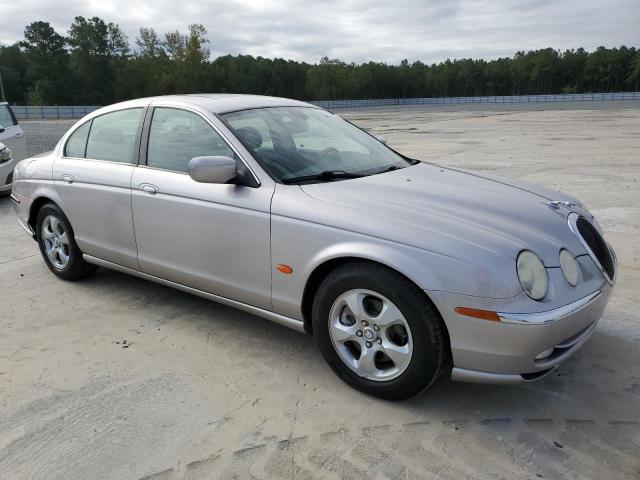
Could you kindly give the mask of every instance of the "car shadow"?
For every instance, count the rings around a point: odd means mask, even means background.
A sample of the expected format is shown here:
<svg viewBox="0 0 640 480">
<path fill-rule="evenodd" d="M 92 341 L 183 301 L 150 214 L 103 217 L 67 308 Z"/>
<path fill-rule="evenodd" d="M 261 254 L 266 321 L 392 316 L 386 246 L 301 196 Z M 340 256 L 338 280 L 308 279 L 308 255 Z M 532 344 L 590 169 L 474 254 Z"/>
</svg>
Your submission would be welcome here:
<svg viewBox="0 0 640 480">
<path fill-rule="evenodd" d="M 511 419 L 594 420 L 594 405 L 598 405 L 599 420 L 614 421 L 638 420 L 637 404 L 640 394 L 640 382 L 632 367 L 640 360 L 636 341 L 607 332 L 605 318 L 590 340 L 575 354 L 550 375 L 534 382 L 510 386 L 487 385 L 452 382 L 444 377 L 428 390 L 411 399 L 396 403 L 400 409 L 408 409 L 419 415 L 462 421 L 507 421 Z M 115 271 L 100 269 L 97 274 L 82 282 L 85 288 L 98 288 L 102 291 L 114 291 L 126 301 L 134 301 L 153 308 L 159 325 L 170 322 L 208 322 L 213 327 L 222 325 L 234 333 L 228 337 L 237 339 L 238 347 L 246 348 L 245 338 L 263 338 L 259 348 L 273 349 L 277 359 L 277 352 L 292 349 L 314 353 L 304 356 L 305 362 L 312 362 L 308 370 L 321 372 L 324 381 L 328 368 L 324 362 L 312 336 L 304 335 L 248 313 L 186 293 Z M 343 385 L 335 377 L 335 389 Z M 620 358 L 628 359 L 629 363 L 621 363 Z"/>
</svg>

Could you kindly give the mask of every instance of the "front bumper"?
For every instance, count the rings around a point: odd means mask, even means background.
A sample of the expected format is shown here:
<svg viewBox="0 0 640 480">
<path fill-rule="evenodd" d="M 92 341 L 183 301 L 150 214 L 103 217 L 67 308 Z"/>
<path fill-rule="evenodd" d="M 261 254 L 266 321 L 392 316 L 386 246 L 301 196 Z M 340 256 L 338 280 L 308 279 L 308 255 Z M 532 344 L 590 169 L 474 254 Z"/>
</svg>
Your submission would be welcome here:
<svg viewBox="0 0 640 480">
<path fill-rule="evenodd" d="M 452 380 L 482 383 L 511 384 L 535 380 L 549 373 L 578 350 L 590 337 L 603 313 L 612 289 L 607 282 L 602 281 L 596 290 L 584 294 L 581 298 L 551 309 L 533 313 L 498 313 L 500 322 L 483 320 L 457 314 L 453 308 L 460 306 L 502 312 L 508 308 L 500 309 L 500 302 L 503 307 L 509 304 L 509 299 L 500 301 L 440 292 L 428 292 L 441 313 L 449 331 L 453 361 Z"/>
<path fill-rule="evenodd" d="M 20 195 L 13 191 L 11 194 L 11 200 L 15 211 L 17 216 L 18 221 L 21 227 L 31 236 L 35 239 L 35 235 L 33 230 L 29 223 L 29 214 L 32 201 L 31 199 L 24 196 Z"/>
<path fill-rule="evenodd" d="M 15 164 L 13 159 L 6 162 L 0 164 L 0 194 L 5 194 L 11 191 L 12 187 L 12 183 L 13 171 Z"/>
</svg>

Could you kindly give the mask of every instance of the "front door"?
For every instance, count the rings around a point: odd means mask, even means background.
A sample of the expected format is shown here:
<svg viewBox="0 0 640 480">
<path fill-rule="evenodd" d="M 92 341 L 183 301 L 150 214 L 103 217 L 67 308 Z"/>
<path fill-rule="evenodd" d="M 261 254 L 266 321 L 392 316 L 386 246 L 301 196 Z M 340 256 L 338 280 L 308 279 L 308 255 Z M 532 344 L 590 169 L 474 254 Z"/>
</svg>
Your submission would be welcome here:
<svg viewBox="0 0 640 480">
<path fill-rule="evenodd" d="M 143 272 L 201 290 L 262 308 L 270 308 L 270 205 L 273 189 L 260 186 L 255 188 L 230 184 L 207 184 L 195 182 L 187 173 L 189 160 L 197 156 L 220 155 L 234 157 L 241 161 L 207 119 L 196 112 L 168 107 L 155 107 L 152 114 L 146 147 L 146 164 L 136 167 L 132 180 L 132 204 L 139 263 Z"/>
</svg>

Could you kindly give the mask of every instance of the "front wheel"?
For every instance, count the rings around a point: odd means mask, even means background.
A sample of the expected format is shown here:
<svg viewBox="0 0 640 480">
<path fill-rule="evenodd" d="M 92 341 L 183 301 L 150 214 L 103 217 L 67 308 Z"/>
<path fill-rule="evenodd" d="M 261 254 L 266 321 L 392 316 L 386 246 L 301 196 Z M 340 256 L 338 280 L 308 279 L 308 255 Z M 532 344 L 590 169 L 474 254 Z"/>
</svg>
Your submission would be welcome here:
<svg viewBox="0 0 640 480">
<path fill-rule="evenodd" d="M 67 218 L 57 205 L 49 203 L 41 208 L 37 215 L 36 228 L 36 236 L 42 256 L 49 269 L 57 276 L 66 280 L 76 280 L 86 277 L 95 271 L 96 267 L 88 263 L 83 259 L 82 254 L 75 241 L 73 230 Z"/>
<path fill-rule="evenodd" d="M 375 264 L 358 262 L 343 265 L 328 275 L 319 288 L 314 300 L 312 318 L 314 331 L 320 349 L 326 361 L 341 379 L 354 388 L 378 397 L 391 400 L 408 398 L 420 392 L 436 381 L 446 367 L 449 349 L 447 337 L 442 319 L 430 301 L 420 289 L 402 275 L 388 268 Z"/>
</svg>

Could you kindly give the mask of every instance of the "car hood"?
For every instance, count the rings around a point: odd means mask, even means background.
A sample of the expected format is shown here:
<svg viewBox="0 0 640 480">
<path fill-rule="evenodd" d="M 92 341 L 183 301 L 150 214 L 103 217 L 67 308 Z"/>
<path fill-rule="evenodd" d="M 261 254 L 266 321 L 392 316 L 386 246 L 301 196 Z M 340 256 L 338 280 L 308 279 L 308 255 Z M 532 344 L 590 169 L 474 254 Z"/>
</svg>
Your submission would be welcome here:
<svg viewBox="0 0 640 480">
<path fill-rule="evenodd" d="M 568 227 L 567 215 L 572 210 L 589 215 L 575 198 L 521 181 L 423 163 L 404 169 L 357 179 L 305 185 L 300 186 L 306 194 L 322 202 L 325 206 L 317 210 L 317 215 L 335 226 L 372 235 L 476 263 L 478 255 L 488 258 L 516 257 L 521 250 L 528 249 L 538 254 L 547 267 L 558 266 L 558 251 L 563 246 L 577 255 L 586 252 Z M 575 203 L 570 207 L 551 208 L 548 203 L 551 199 Z"/>
</svg>

